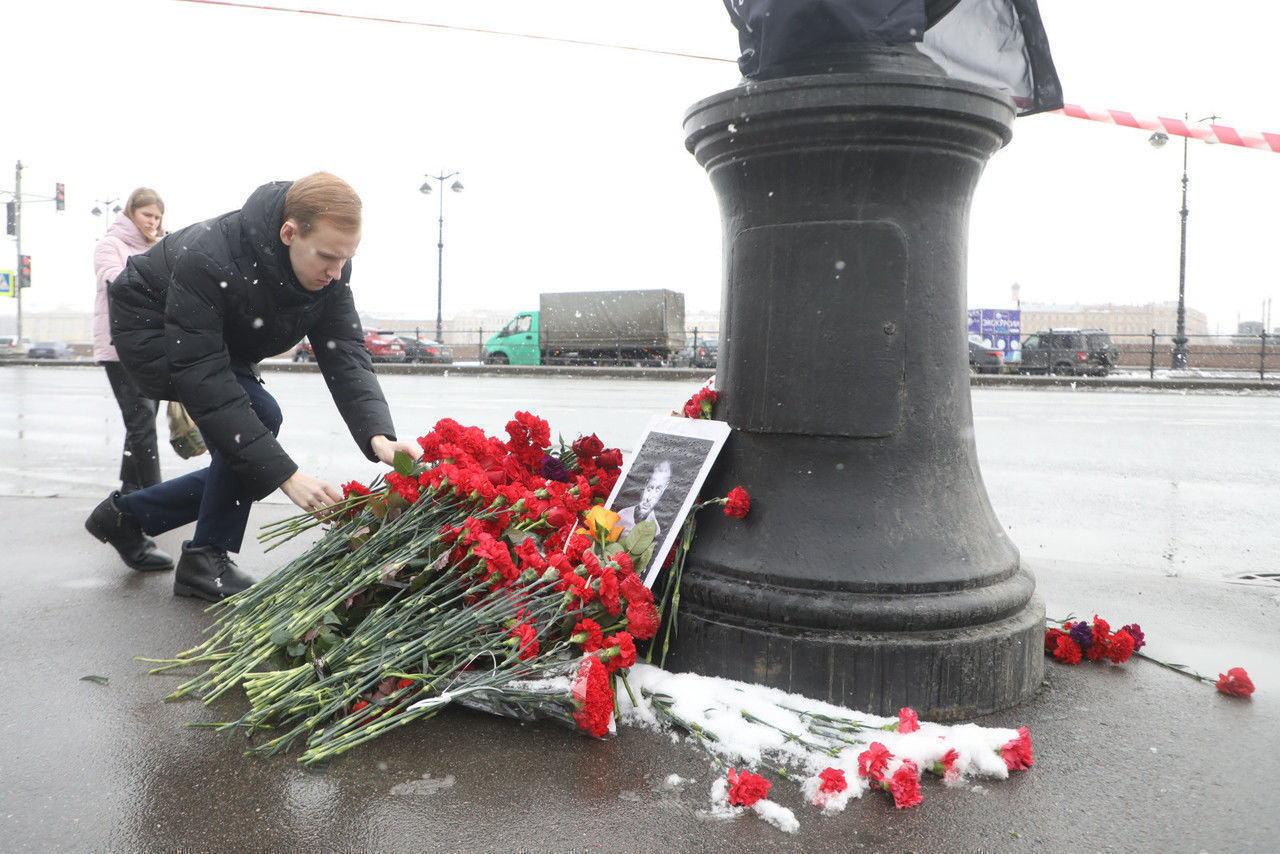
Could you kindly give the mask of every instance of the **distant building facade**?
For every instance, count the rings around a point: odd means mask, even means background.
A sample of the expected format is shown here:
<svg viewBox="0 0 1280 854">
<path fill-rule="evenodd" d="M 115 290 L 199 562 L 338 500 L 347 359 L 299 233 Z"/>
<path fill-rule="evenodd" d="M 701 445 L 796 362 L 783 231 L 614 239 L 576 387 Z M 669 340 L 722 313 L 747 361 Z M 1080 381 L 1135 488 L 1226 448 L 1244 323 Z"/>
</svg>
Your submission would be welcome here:
<svg viewBox="0 0 1280 854">
<path fill-rule="evenodd" d="M 1021 307 L 1021 327 L 1024 335 L 1047 328 L 1100 328 L 1115 336 L 1149 335 L 1153 328 L 1158 336 L 1173 336 L 1177 331 L 1177 304 L 1172 302 L 1137 305 L 1098 304 L 1090 305 L 1051 305 L 1022 302 Z M 1185 327 L 1188 335 L 1209 335 L 1206 314 L 1188 307 L 1185 314 Z"/>
</svg>

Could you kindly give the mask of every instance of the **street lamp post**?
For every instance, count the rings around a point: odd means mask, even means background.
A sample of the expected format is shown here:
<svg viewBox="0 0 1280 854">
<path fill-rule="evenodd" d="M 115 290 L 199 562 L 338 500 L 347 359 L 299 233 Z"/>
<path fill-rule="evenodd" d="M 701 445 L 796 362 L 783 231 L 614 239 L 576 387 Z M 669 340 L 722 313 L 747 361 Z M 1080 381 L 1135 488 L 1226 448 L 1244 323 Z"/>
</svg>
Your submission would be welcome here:
<svg viewBox="0 0 1280 854">
<path fill-rule="evenodd" d="M 1175 370 L 1187 369 L 1188 363 L 1185 299 L 1185 287 L 1188 207 L 1187 202 L 1188 174 L 1188 136 L 1183 135 L 1183 160 L 1181 180 L 1180 235 L 1180 247 L 1178 293 L 1176 320 L 1176 327 L 1171 358 L 1171 368 Z M 1162 148 L 1168 141 L 1168 134 L 1161 132 L 1155 132 L 1149 138 L 1149 143 L 1155 148 Z M 1213 115 L 1197 120 L 1201 122 L 1217 120 L 1218 116 Z"/>
<path fill-rule="evenodd" d="M 436 180 L 440 186 L 439 201 L 438 263 L 437 296 L 436 342 L 443 345 L 442 324 L 442 280 L 443 258 L 443 218 L 444 182 L 450 178 L 461 174 L 457 171 L 446 173 L 442 171 L 440 175 L 425 174 L 429 181 L 423 183 L 419 189 L 421 193 L 430 195 L 433 191 L 430 180 Z M 459 178 L 455 179 L 450 188 L 455 193 L 461 192 L 464 188 Z"/>
<path fill-rule="evenodd" d="M 112 223 L 111 215 L 120 213 L 123 209 L 118 203 L 119 198 L 113 198 L 106 200 L 95 200 L 95 205 L 90 212 L 96 216 L 102 216 L 104 223 L 104 231 L 109 230 Z"/>
</svg>

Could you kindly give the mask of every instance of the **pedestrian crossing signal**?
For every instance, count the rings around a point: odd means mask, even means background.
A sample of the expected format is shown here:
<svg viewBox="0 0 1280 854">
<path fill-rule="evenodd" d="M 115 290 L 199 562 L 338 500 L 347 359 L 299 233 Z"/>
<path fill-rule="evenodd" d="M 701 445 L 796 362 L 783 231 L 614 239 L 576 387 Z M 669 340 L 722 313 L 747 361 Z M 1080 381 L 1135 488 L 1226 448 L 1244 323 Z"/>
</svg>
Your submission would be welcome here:
<svg viewBox="0 0 1280 854">
<path fill-rule="evenodd" d="M 55 200 L 55 206 L 57 211 L 61 211 L 65 210 L 65 185 L 62 183 L 56 183 Z"/>
<path fill-rule="evenodd" d="M 6 235 L 17 235 L 17 218 L 16 203 L 12 201 L 6 202 Z"/>
<path fill-rule="evenodd" d="M 31 283 L 31 255 L 21 255 L 18 276 L 18 288 L 30 287 Z"/>
</svg>

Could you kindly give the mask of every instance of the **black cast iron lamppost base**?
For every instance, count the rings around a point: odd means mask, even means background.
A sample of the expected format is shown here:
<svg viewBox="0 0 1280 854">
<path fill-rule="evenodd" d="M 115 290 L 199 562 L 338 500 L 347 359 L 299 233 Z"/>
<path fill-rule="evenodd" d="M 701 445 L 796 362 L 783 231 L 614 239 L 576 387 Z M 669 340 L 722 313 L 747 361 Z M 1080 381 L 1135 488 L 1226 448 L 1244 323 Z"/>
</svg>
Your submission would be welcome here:
<svg viewBox="0 0 1280 854">
<path fill-rule="evenodd" d="M 860 46 L 774 79 L 747 83 L 693 105 L 686 118 L 687 145 L 708 172 L 723 211 L 725 275 L 720 362 L 721 416 L 734 428 L 706 489 L 717 495 L 740 483 L 753 496 L 752 512 L 742 523 L 704 515 L 684 573 L 677 639 L 667 662 L 675 668 L 758 682 L 886 715 L 906 705 L 935 718 L 967 717 L 1014 705 L 1032 694 L 1043 677 L 1043 604 L 1034 594 L 1034 582 L 992 511 L 978 467 L 973 437 L 966 344 L 965 252 L 970 199 L 987 158 L 1009 140 L 1014 105 L 993 90 L 946 77 L 912 48 Z"/>
</svg>

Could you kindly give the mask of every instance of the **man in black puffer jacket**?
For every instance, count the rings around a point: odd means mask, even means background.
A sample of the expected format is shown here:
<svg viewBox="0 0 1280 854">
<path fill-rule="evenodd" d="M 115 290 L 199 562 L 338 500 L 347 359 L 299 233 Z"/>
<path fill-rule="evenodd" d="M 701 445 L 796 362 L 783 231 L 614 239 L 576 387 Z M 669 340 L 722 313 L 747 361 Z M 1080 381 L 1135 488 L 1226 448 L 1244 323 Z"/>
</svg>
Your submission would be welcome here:
<svg viewBox="0 0 1280 854">
<path fill-rule="evenodd" d="M 199 427 L 212 456 L 209 468 L 125 495 L 113 492 L 89 516 L 85 527 L 100 540 L 111 543 L 132 568 L 142 571 L 170 569 L 174 564 L 149 537 L 196 521 L 192 540 L 185 542 L 175 575 L 174 593 L 216 601 L 248 587 L 254 581 L 238 569 L 227 553 L 239 551 L 252 503 L 279 488 L 301 509 L 315 513 L 343 496 L 332 486 L 302 473 L 276 439 L 282 417 L 279 406 L 263 387 L 256 365 L 264 358 L 289 350 L 307 335 L 331 395 L 358 446 L 368 458 L 390 464 L 398 450 L 420 457 L 416 443 L 397 441 L 387 403 L 372 368 L 349 285 L 352 258 L 360 239 L 361 201 L 348 184 L 325 172 L 294 181 L 259 186 L 240 210 L 177 231 L 129 261 L 125 270 L 108 288 L 111 334 L 122 364 L 148 397 L 182 401 Z"/>
</svg>

